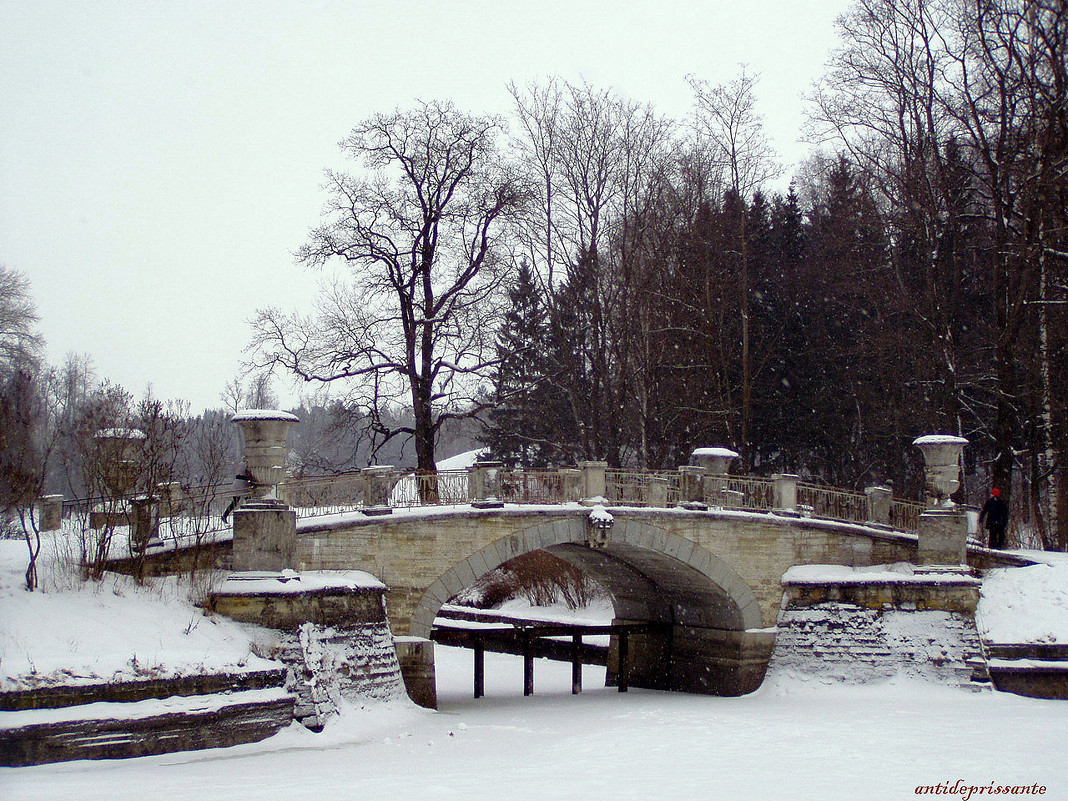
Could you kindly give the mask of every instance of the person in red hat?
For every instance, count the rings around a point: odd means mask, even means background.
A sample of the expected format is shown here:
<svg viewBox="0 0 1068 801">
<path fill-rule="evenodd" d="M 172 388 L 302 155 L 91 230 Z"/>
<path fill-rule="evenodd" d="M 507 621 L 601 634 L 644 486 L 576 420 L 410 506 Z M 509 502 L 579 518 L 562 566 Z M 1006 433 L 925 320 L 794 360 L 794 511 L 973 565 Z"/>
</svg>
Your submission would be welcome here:
<svg viewBox="0 0 1068 801">
<path fill-rule="evenodd" d="M 982 526 L 984 522 L 989 533 L 989 547 L 996 549 L 1003 549 L 1005 545 L 1006 530 L 1009 522 L 1009 509 L 1007 504 L 1000 498 L 1000 489 L 995 488 L 991 489 L 991 496 L 984 505 L 979 518 L 979 522 Z"/>
</svg>

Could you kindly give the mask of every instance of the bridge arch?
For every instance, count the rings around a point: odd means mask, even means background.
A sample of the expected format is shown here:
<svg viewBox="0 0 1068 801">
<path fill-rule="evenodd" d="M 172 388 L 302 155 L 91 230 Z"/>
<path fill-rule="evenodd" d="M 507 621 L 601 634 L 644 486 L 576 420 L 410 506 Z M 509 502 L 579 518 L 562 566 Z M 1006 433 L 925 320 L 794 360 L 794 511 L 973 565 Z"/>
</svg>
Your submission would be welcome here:
<svg viewBox="0 0 1068 801">
<path fill-rule="evenodd" d="M 629 679 L 637 686 L 735 695 L 753 690 L 762 680 L 775 635 L 755 630 L 761 627 L 761 607 L 751 588 L 728 564 L 693 541 L 640 520 L 624 519 L 617 521 L 604 548 L 588 548 L 585 515 L 536 523 L 497 539 L 446 571 L 426 589 L 409 624 L 412 635 L 429 637 L 437 611 L 457 592 L 511 559 L 536 550 L 545 550 L 580 568 L 605 587 L 611 597 L 616 622 L 641 622 L 653 627 L 632 641 L 633 665 Z"/>
<path fill-rule="evenodd" d="M 418 603 L 411 622 L 411 635 L 428 637 L 438 610 L 457 592 L 511 559 L 536 550 L 547 550 L 590 573 L 612 593 L 618 618 L 634 619 L 635 605 L 652 604 L 663 622 L 681 620 L 733 630 L 741 630 L 761 627 L 760 604 L 749 586 L 728 564 L 692 541 L 639 520 L 621 520 L 613 529 L 609 545 L 603 549 L 587 549 L 585 518 L 571 517 L 535 524 L 490 543 L 448 570 L 429 586 Z M 630 571 L 664 593 L 661 598 L 676 598 L 681 593 L 714 601 L 712 611 L 674 608 L 670 616 L 655 599 L 635 600 L 633 588 L 628 590 L 612 572 L 617 569 Z"/>
</svg>

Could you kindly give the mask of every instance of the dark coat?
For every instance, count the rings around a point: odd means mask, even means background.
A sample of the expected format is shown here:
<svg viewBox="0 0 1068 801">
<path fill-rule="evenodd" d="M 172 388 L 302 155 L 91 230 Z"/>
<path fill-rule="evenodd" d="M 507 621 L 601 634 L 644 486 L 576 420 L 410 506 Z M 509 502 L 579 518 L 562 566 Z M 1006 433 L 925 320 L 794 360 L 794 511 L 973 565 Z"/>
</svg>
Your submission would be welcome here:
<svg viewBox="0 0 1068 801">
<path fill-rule="evenodd" d="M 982 525 L 985 519 L 987 529 L 999 528 L 1003 528 L 1007 526 L 1009 519 L 1009 509 L 1007 504 L 999 497 L 991 496 L 984 506 L 979 518 L 979 523 Z"/>
</svg>

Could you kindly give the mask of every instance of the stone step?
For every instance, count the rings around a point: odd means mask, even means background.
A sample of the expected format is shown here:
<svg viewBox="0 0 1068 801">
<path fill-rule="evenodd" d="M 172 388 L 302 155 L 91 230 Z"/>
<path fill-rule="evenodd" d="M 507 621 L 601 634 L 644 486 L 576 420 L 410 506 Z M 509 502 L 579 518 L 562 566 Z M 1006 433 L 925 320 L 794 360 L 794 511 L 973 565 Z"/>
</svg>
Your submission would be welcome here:
<svg viewBox="0 0 1068 801">
<path fill-rule="evenodd" d="M 1001 691 L 1034 698 L 1068 700 L 1068 660 L 1040 660 L 1024 658 L 1022 659 L 990 659 L 987 664 L 987 669 L 995 688 Z"/>
<path fill-rule="evenodd" d="M 1044 661 L 1068 661 L 1068 644 L 1064 643 L 988 643 L 983 644 L 990 659 L 1004 659 L 1009 660 L 1028 659 Z"/>
<path fill-rule="evenodd" d="M 0 766 L 22 766 L 81 759 L 103 759 L 124 758 L 228 746 L 263 740 L 293 722 L 294 696 L 278 686 L 269 688 L 123 702 L 104 701 L 58 708 L 0 712 Z"/>
<path fill-rule="evenodd" d="M 79 684 L 44 686 L 0 692 L 0 711 L 59 708 L 103 702 L 133 702 L 177 696 L 191 696 L 282 687 L 286 684 L 286 667 L 273 668 L 234 672 L 124 681 L 109 683 L 100 682 Z"/>
</svg>

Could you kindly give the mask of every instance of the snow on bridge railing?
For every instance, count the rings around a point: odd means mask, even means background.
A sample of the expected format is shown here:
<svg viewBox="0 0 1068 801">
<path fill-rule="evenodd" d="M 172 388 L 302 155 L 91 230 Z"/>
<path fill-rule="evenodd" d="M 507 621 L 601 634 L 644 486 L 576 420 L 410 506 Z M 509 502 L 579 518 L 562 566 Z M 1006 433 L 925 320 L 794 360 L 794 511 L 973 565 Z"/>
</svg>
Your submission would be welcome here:
<svg viewBox="0 0 1068 801">
<path fill-rule="evenodd" d="M 924 504 L 890 498 L 879 513 L 868 495 L 798 480 L 796 476 L 759 477 L 709 473 L 690 467 L 675 471 L 609 470 L 601 463 L 584 463 L 583 468 L 531 470 L 494 468 L 491 477 L 481 473 L 486 466 L 424 474 L 379 468 L 327 476 L 289 478 L 278 486 L 278 497 L 304 518 L 365 510 L 370 506 L 398 508 L 476 503 L 490 498 L 507 504 L 555 504 L 593 499 L 612 506 L 714 508 L 780 513 L 855 523 L 877 523 L 899 531 L 916 531 Z M 216 485 L 182 489 L 173 485 L 159 496 L 158 535 L 162 540 L 180 540 L 229 527 L 229 520 L 221 519 L 225 510 L 248 493 L 232 486 Z M 106 499 L 64 501 L 64 514 L 79 512 L 86 515 Z M 117 508 L 127 509 L 130 503 L 108 499 Z"/>
<path fill-rule="evenodd" d="M 493 467 L 492 479 L 480 475 L 478 466 L 468 470 L 440 471 L 433 474 L 402 473 L 378 474 L 366 477 L 366 481 L 388 481 L 388 506 L 395 508 L 444 505 L 462 505 L 492 499 L 507 504 L 554 504 L 579 501 L 592 496 L 611 506 L 717 508 L 798 514 L 802 516 L 856 523 L 878 523 L 898 530 L 916 531 L 923 504 L 893 499 L 879 520 L 869 495 L 797 480 L 794 476 L 761 477 L 711 474 L 701 472 L 624 470 L 603 468 L 598 484 L 597 468 L 584 468 L 528 470 Z M 295 507 L 300 518 L 364 509 L 368 504 L 363 500 L 369 484 L 361 484 L 359 473 L 335 477 L 290 480 L 280 487 L 279 496 Z"/>
</svg>

